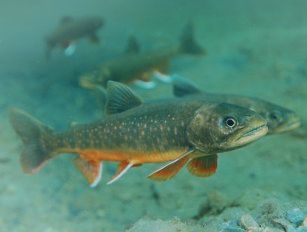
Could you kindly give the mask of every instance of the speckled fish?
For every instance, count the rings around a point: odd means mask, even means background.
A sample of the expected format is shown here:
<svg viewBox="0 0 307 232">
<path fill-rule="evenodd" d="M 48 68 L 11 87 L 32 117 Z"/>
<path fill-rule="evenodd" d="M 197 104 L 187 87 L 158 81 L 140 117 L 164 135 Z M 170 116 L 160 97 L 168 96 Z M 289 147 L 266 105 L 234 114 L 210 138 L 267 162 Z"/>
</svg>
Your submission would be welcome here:
<svg viewBox="0 0 307 232">
<path fill-rule="evenodd" d="M 269 128 L 268 134 L 277 134 L 287 132 L 295 129 L 299 127 L 301 123 L 299 116 L 293 111 L 281 106 L 272 103 L 258 98 L 238 95 L 232 94 L 218 94 L 208 93 L 201 90 L 192 83 L 182 78 L 175 78 L 173 85 L 173 92 L 176 97 L 181 97 L 198 100 L 202 99 L 206 101 L 220 102 L 224 102 L 240 106 L 245 107 L 256 112 L 260 115 L 267 120 L 268 130 Z"/>
<path fill-rule="evenodd" d="M 111 161 L 119 163 L 117 172 L 108 183 L 111 183 L 118 179 L 132 167 L 147 163 L 171 162 L 149 175 L 149 178 L 156 180 L 166 180 L 172 177 L 187 163 L 188 171 L 197 176 L 208 176 L 213 174 L 217 167 L 217 153 L 233 150 L 253 142 L 266 134 L 268 129 L 265 120 L 255 112 L 245 108 L 225 103 L 214 104 L 196 100 L 189 100 L 171 99 L 167 101 L 158 101 L 150 103 L 145 103 L 129 88 L 123 84 L 109 81 L 107 89 L 107 97 L 106 110 L 108 114 L 104 119 L 92 124 L 75 126 L 62 133 L 55 133 L 53 129 L 48 127 L 24 112 L 17 109 L 12 110 L 10 114 L 11 124 L 24 143 L 24 147 L 20 159 L 23 170 L 27 173 L 34 173 L 41 169 L 47 161 L 63 153 L 73 153 L 79 155 L 75 160 L 76 165 L 93 187 L 100 181 L 103 161 Z"/>
<path fill-rule="evenodd" d="M 87 88 L 91 88 L 95 83 L 105 87 L 108 81 L 111 80 L 126 83 L 136 82 L 137 83 L 145 88 L 149 86 L 153 86 L 153 84 L 150 80 L 151 75 L 156 72 L 163 73 L 168 73 L 171 60 L 175 57 L 185 54 L 196 55 L 203 55 L 205 52 L 203 48 L 198 45 L 194 38 L 194 31 L 192 23 L 189 23 L 184 29 L 181 38 L 179 46 L 177 46 L 165 49 L 161 49 L 147 52 L 139 52 L 139 46 L 135 38 L 129 39 L 128 50 L 129 52 L 122 56 L 105 63 L 94 72 L 83 75 L 80 79 L 80 86 Z M 158 76 L 163 80 L 163 74 Z"/>
<path fill-rule="evenodd" d="M 47 50 L 46 55 L 48 59 L 51 52 L 55 47 L 60 47 L 66 50 L 67 53 L 71 52 L 72 53 L 74 49 L 72 45 L 77 41 L 82 38 L 88 37 L 92 42 L 97 43 L 100 41 L 96 33 L 98 29 L 102 27 L 104 23 L 102 18 L 98 17 L 92 17 L 76 18 L 76 19 L 69 17 L 63 17 L 60 23 L 56 29 L 48 36 L 46 40 L 47 44 Z"/>
</svg>

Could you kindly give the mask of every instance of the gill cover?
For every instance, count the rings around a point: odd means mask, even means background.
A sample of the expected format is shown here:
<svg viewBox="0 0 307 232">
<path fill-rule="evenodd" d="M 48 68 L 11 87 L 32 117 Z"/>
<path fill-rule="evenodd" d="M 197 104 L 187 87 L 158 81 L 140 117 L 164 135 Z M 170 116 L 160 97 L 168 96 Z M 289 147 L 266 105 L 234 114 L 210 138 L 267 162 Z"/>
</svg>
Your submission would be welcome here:
<svg viewBox="0 0 307 232">
<path fill-rule="evenodd" d="M 199 109 L 196 112 L 190 123 L 187 128 L 187 136 L 190 143 L 193 144 L 195 148 L 207 153 L 208 152 L 210 152 L 209 145 L 211 144 L 211 140 L 209 130 L 209 123 L 208 119 L 210 118 L 210 114 L 212 107 L 213 106 L 206 107 L 204 106 Z"/>
</svg>

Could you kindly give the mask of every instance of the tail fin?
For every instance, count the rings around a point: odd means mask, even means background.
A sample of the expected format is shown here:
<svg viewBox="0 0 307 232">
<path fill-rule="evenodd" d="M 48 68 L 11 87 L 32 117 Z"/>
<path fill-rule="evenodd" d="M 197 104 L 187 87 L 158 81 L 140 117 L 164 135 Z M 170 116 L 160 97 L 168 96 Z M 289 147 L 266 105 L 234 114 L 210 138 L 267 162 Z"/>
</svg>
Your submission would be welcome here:
<svg viewBox="0 0 307 232">
<path fill-rule="evenodd" d="M 203 55 L 206 53 L 204 48 L 201 47 L 196 41 L 194 37 L 194 25 L 192 22 L 188 22 L 186 26 L 184 27 L 180 40 L 180 51 L 183 53 L 188 54 L 199 55 Z"/>
<path fill-rule="evenodd" d="M 17 134 L 21 139 L 24 145 L 20 158 L 21 165 L 24 172 L 32 174 L 38 172 L 43 166 L 51 157 L 52 148 L 50 146 L 53 139 L 53 130 L 40 122 L 36 119 L 24 112 L 18 109 L 12 109 L 10 112 L 10 121 L 12 126 Z"/>
</svg>

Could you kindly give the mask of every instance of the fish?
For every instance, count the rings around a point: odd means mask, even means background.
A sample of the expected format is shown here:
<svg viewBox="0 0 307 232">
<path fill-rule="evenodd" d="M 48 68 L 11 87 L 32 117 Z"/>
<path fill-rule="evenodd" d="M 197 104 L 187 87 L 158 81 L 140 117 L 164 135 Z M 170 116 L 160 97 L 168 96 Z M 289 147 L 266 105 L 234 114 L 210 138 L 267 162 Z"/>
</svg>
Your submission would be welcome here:
<svg viewBox="0 0 307 232">
<path fill-rule="evenodd" d="M 73 18 L 68 16 L 64 16 L 61 20 L 59 24 L 55 30 L 46 38 L 47 49 L 46 50 L 46 56 L 47 60 L 50 57 L 51 53 L 54 48 L 59 47 L 65 49 L 65 53 L 70 56 L 74 51 L 75 48 L 74 44 L 82 38 L 88 37 L 92 43 L 99 43 L 99 38 L 97 35 L 97 30 L 101 28 L 104 24 L 104 20 L 100 17 L 95 17 Z"/>
<path fill-rule="evenodd" d="M 301 119 L 295 112 L 291 110 L 281 106 L 259 98 L 239 95 L 231 94 L 223 94 L 209 93 L 202 90 L 193 83 L 192 82 L 181 77 L 176 77 L 178 78 L 174 78 L 173 87 L 173 92 L 174 96 L 179 97 L 197 99 L 203 99 L 206 101 L 224 102 L 248 108 L 256 112 L 266 119 L 269 131 L 268 134 L 278 134 L 288 132 L 300 127 L 301 123 Z"/>
<path fill-rule="evenodd" d="M 155 86 L 151 83 L 151 76 L 155 73 L 168 73 L 171 60 L 178 56 L 186 54 L 200 56 L 205 54 L 205 50 L 195 41 L 194 34 L 194 26 L 190 21 L 184 28 L 181 36 L 179 45 L 169 48 L 145 52 L 140 52 L 140 47 L 135 37 L 130 37 L 129 39 L 127 48 L 124 54 L 120 57 L 111 60 L 103 64 L 95 71 L 82 75 L 79 80 L 80 86 L 88 89 L 92 89 L 98 84 L 106 87 L 107 82 L 110 80 L 128 84 L 131 83 L 137 83 L 145 88 L 151 88 Z"/>
<path fill-rule="evenodd" d="M 60 133 L 20 109 L 12 108 L 9 115 L 11 125 L 24 144 L 20 157 L 21 167 L 25 173 L 33 174 L 38 172 L 48 161 L 64 153 L 71 153 L 76 155 L 74 162 L 77 168 L 81 172 L 92 187 L 96 187 L 100 180 L 104 161 L 118 162 L 117 171 L 108 183 L 108 185 L 118 180 L 130 169 L 148 163 L 167 163 L 157 170 L 151 173 L 148 177 L 153 180 L 167 180 L 175 176 L 183 166 L 187 165 L 189 172 L 194 175 L 204 177 L 214 174 L 217 168 L 217 153 L 224 152 L 240 148 L 257 140 L 264 136 L 268 130 L 265 119 L 255 112 L 245 108 L 225 103 L 212 103 L 196 100 L 178 99 L 174 98 L 167 101 L 159 101 L 146 103 L 126 85 L 117 82 L 109 81 L 107 87 L 106 117 L 92 123 L 74 126 L 66 131 Z"/>
</svg>

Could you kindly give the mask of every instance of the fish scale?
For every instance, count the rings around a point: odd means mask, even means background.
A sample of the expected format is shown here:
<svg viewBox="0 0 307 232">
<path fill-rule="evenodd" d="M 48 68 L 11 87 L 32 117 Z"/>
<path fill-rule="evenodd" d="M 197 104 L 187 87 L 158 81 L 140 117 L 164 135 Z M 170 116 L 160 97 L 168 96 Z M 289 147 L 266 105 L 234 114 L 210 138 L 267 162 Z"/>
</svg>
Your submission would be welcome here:
<svg viewBox="0 0 307 232">
<path fill-rule="evenodd" d="M 147 106 L 148 110 L 143 107 L 134 110 L 133 115 L 129 112 L 122 114 L 118 117 L 107 118 L 89 127 L 80 127 L 59 135 L 58 141 L 65 141 L 66 138 L 70 138 L 69 146 L 63 143 L 64 147 L 57 147 L 62 150 L 67 149 L 103 149 L 107 150 L 118 149 L 142 151 L 145 153 L 158 152 L 164 152 L 176 148 L 184 148 L 189 146 L 185 132 L 185 128 L 188 123 L 189 118 L 193 116 L 195 110 L 201 106 L 201 103 L 194 105 L 194 111 L 191 107 L 187 108 L 183 106 L 178 109 L 178 105 L 176 104 L 172 106 L 166 102 L 162 107 L 160 102 L 157 104 L 151 104 Z M 93 140 L 98 142 L 91 146 Z M 159 108 L 159 110 L 151 110 L 154 108 Z"/>
</svg>

